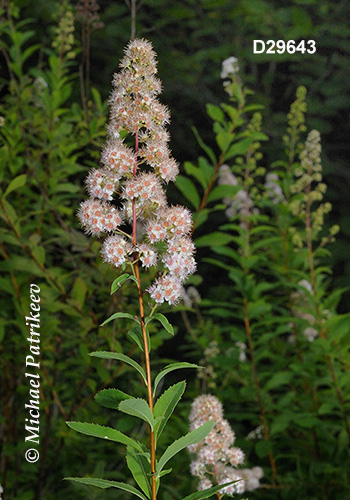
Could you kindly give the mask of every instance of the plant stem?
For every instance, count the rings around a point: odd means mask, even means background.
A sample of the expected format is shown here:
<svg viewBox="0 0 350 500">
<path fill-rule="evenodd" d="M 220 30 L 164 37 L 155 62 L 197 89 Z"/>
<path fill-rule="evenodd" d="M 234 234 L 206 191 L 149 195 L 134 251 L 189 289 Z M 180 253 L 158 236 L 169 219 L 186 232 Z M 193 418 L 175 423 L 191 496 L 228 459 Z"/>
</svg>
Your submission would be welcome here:
<svg viewBox="0 0 350 500">
<path fill-rule="evenodd" d="M 146 370 L 147 388 L 149 406 L 153 414 L 153 399 L 152 384 L 150 364 L 148 339 L 146 330 L 144 310 L 143 297 L 138 260 L 139 262 L 139 255 L 136 249 L 137 240 L 136 235 L 136 223 L 137 219 L 136 214 L 136 210 L 135 197 L 132 202 L 133 214 L 133 225 L 132 238 L 134 246 L 134 273 L 137 283 L 137 284 L 140 318 L 143 341 Z M 155 436 L 154 431 L 150 428 L 151 468 L 151 484 L 152 500 L 156 500 L 157 488 L 155 475 L 156 471 L 155 465 L 156 461 L 155 452 Z M 136 178 L 138 162 L 137 160 L 138 150 L 138 129 L 135 135 L 135 151 L 136 157 L 133 172 L 133 177 Z"/>
<path fill-rule="evenodd" d="M 149 406 L 153 414 L 153 402 L 152 385 L 149 354 L 149 349 L 146 330 L 144 312 L 143 297 L 141 284 L 139 270 L 138 262 L 136 262 L 134 267 L 137 284 L 141 325 L 144 348 L 145 362 L 146 366 L 147 388 Z M 151 429 L 151 475 L 151 480 L 152 500 L 156 500 L 156 479 L 155 475 L 156 471 L 155 466 L 155 435 L 153 430 Z M 135 254 L 135 261 L 137 257 Z"/>
</svg>

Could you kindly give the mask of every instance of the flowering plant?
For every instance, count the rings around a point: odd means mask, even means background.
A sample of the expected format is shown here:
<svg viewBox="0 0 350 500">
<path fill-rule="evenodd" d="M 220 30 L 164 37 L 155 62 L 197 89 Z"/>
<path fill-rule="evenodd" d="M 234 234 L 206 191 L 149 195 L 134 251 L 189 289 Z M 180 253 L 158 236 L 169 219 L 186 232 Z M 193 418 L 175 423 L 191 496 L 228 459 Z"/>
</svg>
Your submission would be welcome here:
<svg viewBox="0 0 350 500">
<path fill-rule="evenodd" d="M 196 368 L 193 364 L 181 362 L 168 365 L 152 380 L 149 354 L 151 346 L 148 324 L 154 320 L 158 320 L 168 332 L 172 333 L 172 327 L 164 315 L 155 312 L 157 306 L 165 301 L 175 305 L 182 296 L 184 280 L 195 271 L 194 248 L 190 235 L 192 224 L 189 210 L 181 206 L 168 206 L 163 184 L 176 179 L 178 167 L 167 145 L 169 135 L 165 128 L 170 118 L 168 109 L 158 101 L 157 96 L 161 90 L 161 83 L 156 77 L 156 56 L 149 41 L 135 39 L 129 43 L 121 63 L 121 71 L 114 75 L 110 120 L 108 126 L 108 140 L 102 152 L 103 169 L 93 169 L 88 175 L 86 183 L 90 198 L 81 204 L 78 216 L 86 232 L 98 236 L 110 233 L 103 243 L 101 249 L 103 260 L 122 270 L 129 266 L 131 273 L 124 273 L 112 283 L 112 294 L 129 279 L 137 284 L 139 315 L 135 317 L 128 313 L 118 312 L 107 319 L 102 325 L 119 318 L 127 318 L 137 324 L 129 334 L 144 354 L 145 369 L 136 361 L 122 353 L 101 351 L 90 353 L 95 357 L 123 362 L 134 368 L 146 386 L 148 399 L 135 398 L 117 389 L 104 389 L 96 395 L 97 403 L 139 418 L 150 427 L 150 448 L 115 429 L 91 423 L 67 422 L 71 428 L 84 434 L 114 441 L 127 446 L 126 462 L 140 490 L 126 483 L 94 478 L 69 478 L 77 482 L 104 488 L 115 487 L 129 492 L 145 500 L 149 498 L 156 499 L 160 478 L 171 471 L 164 469 L 169 460 L 182 449 L 200 442 L 211 430 L 214 422 L 208 421 L 172 443 L 157 462 L 156 457 L 157 442 L 185 389 L 185 382 L 179 382 L 168 389 L 155 400 L 159 383 L 168 372 L 181 368 Z M 147 290 L 151 300 L 145 305 L 140 275 L 140 266 L 147 269 L 158 264 L 162 266 L 161 274 Z M 202 493 L 201 498 L 206 498 L 219 489 L 215 486 Z M 127 141 L 134 138 L 134 147 L 127 146 Z M 114 195 L 118 195 L 117 206 L 113 203 Z M 128 233 L 126 227 L 128 223 L 132 230 Z"/>
<path fill-rule="evenodd" d="M 201 233 L 195 240 L 196 247 L 210 247 L 210 256 L 205 262 L 216 266 L 218 275 L 212 286 L 206 286 L 200 304 L 193 302 L 185 314 L 185 325 L 200 349 L 204 351 L 205 366 L 197 383 L 221 393 L 224 404 L 232 406 L 230 416 L 247 429 L 247 454 L 258 457 L 267 481 L 255 495 L 265 499 L 279 496 L 290 499 L 305 497 L 345 498 L 349 495 L 348 472 L 342 467 L 349 448 L 349 401 L 347 397 L 349 314 L 339 314 L 336 309 L 345 290 L 330 288 L 331 267 L 323 259 L 331 254 L 326 248 L 339 229 L 338 225 L 326 230 L 325 217 L 332 207 L 325 197 L 326 189 L 322 174 L 320 133 L 312 129 L 305 138 L 306 88 L 299 87 L 289 113 L 287 131 L 283 139 L 285 150 L 282 158 L 269 164 L 268 157 L 261 153 L 261 141 L 268 139 L 260 130 L 262 116 L 256 112 L 249 121 L 249 111 L 256 111 L 257 107 L 245 103 L 246 91 L 236 73 L 231 70 L 225 88 L 233 104 L 207 105 L 208 113 L 214 121 L 213 127 L 220 156 L 205 144 L 201 144 L 208 158 L 199 158 L 198 164 L 185 163 L 186 172 L 192 178 L 186 184 L 200 182 L 204 192 L 202 199 L 198 201 L 194 218 Z M 224 483 L 221 473 L 230 461 L 228 454 L 222 456 L 219 434 L 214 440 L 217 449 L 210 448 L 216 426 L 200 445 L 190 446 L 197 455 L 190 472 L 200 479 L 199 488 L 206 487 L 216 478 Z M 207 176 L 204 182 L 198 171 L 201 165 L 206 165 Z M 215 210 L 214 231 L 206 233 Z M 238 483 L 227 487 L 232 492 L 244 486 Z M 207 412 L 203 399 L 201 405 L 202 419 Z M 244 472 L 230 468 L 230 477 Z M 204 230 L 199 226 L 209 219 Z"/>
</svg>

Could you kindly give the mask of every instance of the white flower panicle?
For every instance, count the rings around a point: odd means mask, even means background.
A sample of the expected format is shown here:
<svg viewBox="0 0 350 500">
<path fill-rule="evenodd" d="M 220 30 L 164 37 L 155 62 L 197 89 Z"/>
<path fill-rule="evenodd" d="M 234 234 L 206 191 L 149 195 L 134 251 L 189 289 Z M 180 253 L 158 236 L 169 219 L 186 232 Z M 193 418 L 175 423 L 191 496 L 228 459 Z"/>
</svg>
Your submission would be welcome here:
<svg viewBox="0 0 350 500">
<path fill-rule="evenodd" d="M 279 178 L 277 174 L 273 173 L 269 173 L 266 175 L 265 182 L 265 187 L 268 197 L 271 199 L 272 203 L 276 204 L 280 203 L 285 200 L 285 199 L 282 188 L 281 187 L 278 183 Z"/>
<path fill-rule="evenodd" d="M 199 443 L 188 446 L 189 451 L 196 454 L 195 458 L 192 462 L 190 468 L 192 475 L 200 479 L 198 486 L 199 491 L 209 488 L 213 485 L 214 478 L 216 484 L 225 484 L 234 481 L 238 481 L 233 484 L 223 487 L 220 491 L 221 494 L 232 495 L 236 493 L 240 494 L 247 490 L 249 491 L 259 487 L 259 480 L 263 475 L 263 471 L 259 466 L 252 469 L 237 469 L 236 467 L 242 465 L 245 459 L 244 453 L 240 448 L 234 447 L 235 436 L 228 421 L 223 418 L 223 408 L 221 403 L 215 396 L 209 395 L 201 395 L 194 400 L 189 418 L 190 422 L 190 430 L 194 430 L 210 420 L 214 420 L 214 427 L 204 440 Z"/>
<path fill-rule="evenodd" d="M 226 215 L 229 219 L 237 215 L 244 217 L 248 216 L 251 212 L 255 214 L 259 212 L 258 209 L 254 208 L 254 204 L 247 192 L 243 188 L 238 190 L 234 198 L 228 197 L 223 198 L 223 203 L 228 207 L 225 212 Z M 227 185 L 238 186 L 239 183 L 236 177 L 231 171 L 228 165 L 222 165 L 219 170 L 218 185 Z"/>
<path fill-rule="evenodd" d="M 314 314 L 313 308 L 310 302 L 309 296 L 314 294 L 311 283 L 304 279 L 298 282 L 298 289 L 291 294 L 291 310 L 293 315 L 299 320 L 298 323 L 294 322 L 290 322 L 289 325 L 293 330 L 296 330 L 299 325 L 302 333 L 309 342 L 313 342 L 319 335 L 319 331 L 315 328 L 317 325 L 317 320 Z M 321 323 L 324 323 L 330 315 L 330 311 L 326 309 L 322 311 L 322 318 Z M 292 334 L 287 338 L 288 342 L 293 343 L 295 342 L 295 334 Z"/>
<path fill-rule="evenodd" d="M 156 78 L 157 66 L 156 55 L 149 41 L 142 39 L 135 39 L 128 44 L 118 72 L 113 76 L 113 89 L 110 99 L 110 118 L 107 128 L 107 140 L 101 155 L 102 168 L 93 169 L 85 180 L 90 199 L 82 203 L 77 214 L 86 233 L 102 236 L 105 232 L 111 234 L 103 243 L 101 249 L 103 260 L 117 267 L 136 259 L 146 268 L 161 264 L 163 273 L 148 290 L 152 299 L 158 303 L 166 301 L 171 304 L 177 303 L 183 295 L 183 285 L 188 275 L 195 272 L 194 246 L 190 237 L 192 222 L 190 211 L 180 205 L 168 206 L 164 188 L 166 183 L 175 180 L 179 170 L 178 165 L 172 156 L 168 144 L 170 137 L 165 127 L 170 120 L 169 110 L 156 99 L 162 88 L 160 80 Z M 132 232 L 122 227 L 126 223 L 132 225 Z M 134 148 L 127 145 L 126 140 L 134 140 Z"/>
</svg>

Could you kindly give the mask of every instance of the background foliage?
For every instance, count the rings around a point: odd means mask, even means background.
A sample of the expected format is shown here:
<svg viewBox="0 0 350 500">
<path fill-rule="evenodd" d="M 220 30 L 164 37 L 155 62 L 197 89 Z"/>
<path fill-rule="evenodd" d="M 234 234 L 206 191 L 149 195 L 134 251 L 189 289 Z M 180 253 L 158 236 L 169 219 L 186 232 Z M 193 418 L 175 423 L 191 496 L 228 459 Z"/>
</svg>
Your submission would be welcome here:
<svg viewBox="0 0 350 500">
<path fill-rule="evenodd" d="M 177 336 L 163 345 L 166 335 L 158 335 L 152 346 L 163 360 L 170 358 L 196 362 L 208 358 L 209 376 L 194 380 L 172 421 L 174 436 L 186 433 L 190 397 L 209 389 L 222 398 L 227 416 L 238 434 L 238 444 L 249 454 L 249 464 L 264 467 L 266 487 L 249 494 L 249 498 L 349 499 L 349 478 L 345 469 L 349 450 L 343 414 L 326 357 L 330 356 L 341 388 L 348 387 L 348 318 L 337 314 L 349 311 L 349 293 L 338 289 L 349 284 L 350 268 L 346 258 L 350 235 L 349 174 L 347 163 L 349 94 L 346 63 L 349 51 L 349 3 L 306 0 L 286 3 L 262 1 L 148 1 L 137 3 L 136 34 L 151 39 L 160 58 L 159 72 L 164 84 L 164 100 L 172 110 L 172 147 L 175 158 L 186 163 L 177 189 L 170 193 L 173 202 L 184 198 L 198 210 L 217 164 L 201 149 L 191 129 L 192 125 L 218 158 L 225 148 L 212 131 L 213 120 L 230 128 L 233 118 L 205 105 L 228 101 L 219 78 L 222 59 L 234 55 L 239 58 L 242 80 L 256 93 L 252 102 L 264 105 L 262 133 L 228 159 L 233 167 L 237 155 L 245 156 L 251 143 L 263 143 L 261 164 L 265 167 L 277 160 L 285 162 L 281 130 L 286 128 L 286 114 L 300 84 L 308 88 L 306 125 L 322 132 L 324 175 L 329 188 L 324 199 L 334 204 L 328 223 L 336 222 L 342 228 L 336 242 L 328 246 L 330 253 L 321 255 L 317 300 L 335 314 L 328 325 L 333 337 L 309 343 L 302 338 L 297 351 L 285 341 L 290 305 L 280 290 L 290 281 L 293 293 L 307 273 L 301 253 L 294 252 L 290 241 L 290 275 L 283 273 L 278 264 L 278 244 L 272 257 L 263 242 L 281 235 L 274 207 L 258 199 L 269 219 L 254 219 L 251 225 L 264 228 L 252 234 L 252 255 L 239 253 L 245 242 L 237 221 L 229 228 L 222 203 L 223 186 L 212 197 L 197 223 L 199 274 L 192 279 L 203 297 L 200 305 L 171 312 L 170 318 L 177 327 Z M 124 338 L 129 324 L 98 327 L 114 310 L 132 311 L 135 298 L 126 287 L 110 297 L 111 270 L 98 257 L 99 243 L 85 236 L 78 227 L 75 212 L 84 195 L 82 182 L 88 167 L 97 163 L 104 136 L 110 78 L 130 34 L 130 13 L 127 3 L 100 1 L 100 18 L 92 30 L 89 50 L 84 33 L 89 21 L 76 19 L 73 40 L 69 39 L 73 5 L 51 0 L 34 3 L 17 0 L 8 15 L 8 2 L 3 2 L 1 37 L 1 111 L 4 121 L 1 130 L 1 268 L 2 316 L 0 325 L 1 349 L 1 484 L 6 487 L 4 497 L 19 500 L 68 498 L 112 498 L 114 494 L 63 483 L 63 476 L 86 474 L 120 480 L 124 475 L 123 464 L 114 448 L 68 431 L 64 420 L 91 420 L 92 414 L 96 423 L 116 425 L 115 417 L 94 404 L 93 393 L 110 384 L 123 390 L 130 385 L 127 368 L 92 360 L 87 353 L 99 349 L 122 350 L 127 354 L 134 346 Z M 23 319 L 29 307 L 29 283 L 40 285 L 42 301 L 42 459 L 33 467 L 24 461 L 23 406 L 25 401 L 24 360 L 27 332 Z M 261 385 L 261 398 L 269 431 L 268 439 L 254 441 L 242 439 L 260 424 L 262 412 L 251 360 L 240 364 L 237 341 L 247 342 L 243 299 L 250 299 L 253 351 Z M 252 39 L 316 39 L 317 54 L 313 56 L 260 56 L 252 54 Z M 195 488 L 195 480 L 188 475 L 189 457 L 172 465 L 178 477 L 164 492 L 164 499 L 178 498 Z M 274 453 L 281 488 L 274 486 L 270 454 Z M 117 421 L 121 431 L 132 431 L 135 423 L 126 417 Z M 217 342 L 219 353 L 210 357 L 206 350 L 209 342 Z M 244 130 L 253 113 L 246 111 L 239 126 Z M 283 188 L 287 192 L 292 181 L 287 177 Z M 185 182 L 191 178 L 197 194 Z M 256 185 L 263 185 L 263 177 L 256 176 Z M 135 385 L 133 392 L 136 396 L 143 389 Z M 192 176 L 198 164 L 201 169 L 198 176 Z M 308 295 L 311 310 L 315 299 Z M 169 384 L 180 379 L 169 376 Z M 143 434 L 140 425 L 133 432 Z"/>
</svg>

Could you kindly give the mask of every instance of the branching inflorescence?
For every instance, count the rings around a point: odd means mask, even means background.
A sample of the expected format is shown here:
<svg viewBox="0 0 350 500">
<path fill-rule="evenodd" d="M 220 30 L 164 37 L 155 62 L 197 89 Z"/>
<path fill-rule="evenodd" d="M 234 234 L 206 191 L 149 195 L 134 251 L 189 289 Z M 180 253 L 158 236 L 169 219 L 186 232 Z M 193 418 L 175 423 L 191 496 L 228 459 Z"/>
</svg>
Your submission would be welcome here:
<svg viewBox="0 0 350 500">
<path fill-rule="evenodd" d="M 144 268 L 159 264 L 163 265 L 164 273 L 150 287 L 148 291 L 152 299 L 159 304 L 166 301 L 170 304 L 177 304 L 183 293 L 182 284 L 188 275 L 195 271 L 194 246 L 190 237 L 192 222 L 189 210 L 181 206 L 168 206 L 163 184 L 175 180 L 178 173 L 178 165 L 171 155 L 168 145 L 169 135 L 165 127 L 171 118 L 167 108 L 158 101 L 157 96 L 161 91 L 161 83 L 156 77 L 156 56 L 149 41 L 135 38 L 127 47 L 121 63 L 121 71 L 115 74 L 112 82 L 114 89 L 110 97 L 111 110 L 108 128 L 108 140 L 102 152 L 101 160 L 103 168 L 92 170 L 85 181 L 91 198 L 81 204 L 78 215 L 82 225 L 88 233 L 100 236 L 106 233 L 113 233 L 103 241 L 101 252 L 104 261 L 118 267 L 128 261 L 139 260 Z M 126 133 L 135 136 L 134 149 L 128 146 L 122 136 Z M 119 228 L 128 223 L 132 226 L 132 233 L 128 234 Z M 119 196 L 119 205 L 115 207 L 113 203 L 115 194 Z"/>
<path fill-rule="evenodd" d="M 259 480 L 263 475 L 263 470 L 259 467 L 255 467 L 251 469 L 237 469 L 236 467 L 244 463 L 245 455 L 241 449 L 233 446 L 235 439 L 235 435 L 228 421 L 223 418 L 223 408 L 221 403 L 215 396 L 209 395 L 203 395 L 196 398 L 192 405 L 192 409 L 190 414 L 191 430 L 195 429 L 202 425 L 206 422 L 212 420 L 215 422 L 213 428 L 202 442 L 188 446 L 189 451 L 196 454 L 196 458 L 191 462 L 191 474 L 200 478 L 198 490 L 203 490 L 212 487 L 213 483 L 224 485 L 218 493 L 223 494 L 232 495 L 236 493 L 240 494 L 247 490 L 250 491 L 259 487 Z"/>
</svg>

